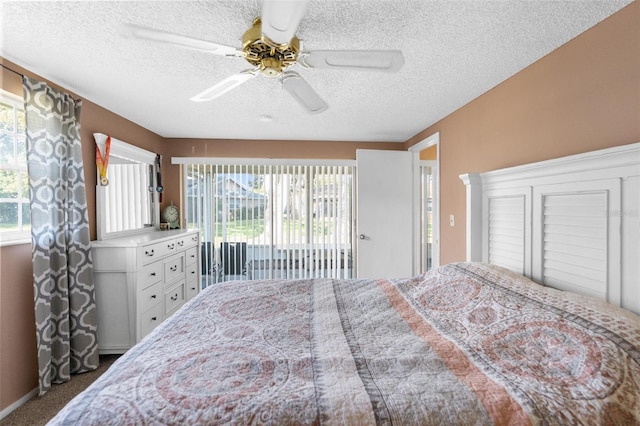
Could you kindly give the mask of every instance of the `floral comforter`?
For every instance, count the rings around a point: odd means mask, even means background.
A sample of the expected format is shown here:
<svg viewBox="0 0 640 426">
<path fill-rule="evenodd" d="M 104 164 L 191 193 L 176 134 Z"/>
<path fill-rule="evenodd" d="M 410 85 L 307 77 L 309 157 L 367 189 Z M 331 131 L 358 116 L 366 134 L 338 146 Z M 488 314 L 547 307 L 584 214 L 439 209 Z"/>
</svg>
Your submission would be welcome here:
<svg viewBox="0 0 640 426">
<path fill-rule="evenodd" d="M 546 288 L 500 268 L 483 264 L 457 263 L 412 278 L 391 280 L 340 280 L 324 279 L 228 282 L 207 288 L 118 360 L 104 375 L 63 409 L 50 424 L 278 424 L 395 424 L 420 425 L 465 424 L 638 424 L 640 420 L 640 319 L 635 315 L 599 301 Z"/>
</svg>

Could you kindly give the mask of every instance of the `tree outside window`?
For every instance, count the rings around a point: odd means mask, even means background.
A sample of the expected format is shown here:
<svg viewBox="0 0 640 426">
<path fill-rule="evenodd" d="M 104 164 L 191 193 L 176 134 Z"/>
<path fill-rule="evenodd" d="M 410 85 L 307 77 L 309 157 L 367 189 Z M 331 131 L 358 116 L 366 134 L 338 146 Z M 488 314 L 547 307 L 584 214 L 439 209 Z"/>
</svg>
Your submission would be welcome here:
<svg viewBox="0 0 640 426">
<path fill-rule="evenodd" d="M 22 99 L 4 92 L 0 92 L 0 236 L 3 241 L 28 237 L 30 227 L 29 186 L 27 167 L 25 121 L 25 116 Z"/>
</svg>

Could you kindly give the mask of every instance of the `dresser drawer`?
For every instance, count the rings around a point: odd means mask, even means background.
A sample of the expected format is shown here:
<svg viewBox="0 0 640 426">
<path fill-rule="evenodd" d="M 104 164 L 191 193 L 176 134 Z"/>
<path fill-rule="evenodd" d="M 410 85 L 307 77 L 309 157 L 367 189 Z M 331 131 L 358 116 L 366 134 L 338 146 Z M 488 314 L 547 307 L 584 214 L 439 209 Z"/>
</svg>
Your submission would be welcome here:
<svg viewBox="0 0 640 426">
<path fill-rule="evenodd" d="M 141 312 L 145 312 L 154 306 L 160 304 L 163 290 L 162 284 L 163 283 L 159 282 L 142 290 L 140 294 L 140 300 L 138 301 L 138 305 Z"/>
<path fill-rule="evenodd" d="M 141 286 L 144 288 L 161 281 L 163 276 L 163 264 L 160 260 L 152 263 L 148 264 L 143 267 Z"/>
<path fill-rule="evenodd" d="M 149 263 L 165 256 L 169 255 L 178 251 L 178 250 L 175 238 L 161 242 L 151 244 L 141 247 L 141 257 L 143 264 Z"/>
<path fill-rule="evenodd" d="M 159 303 L 153 307 L 149 310 L 145 312 L 140 315 L 141 327 L 141 334 L 140 339 L 146 335 L 153 330 L 156 326 L 160 324 L 164 318 L 162 310 L 163 306 Z"/>
<path fill-rule="evenodd" d="M 164 295 L 165 315 L 169 315 L 179 307 L 185 302 L 185 282 L 183 281 L 178 284 L 174 286 L 170 289 L 166 291 Z"/>
<path fill-rule="evenodd" d="M 179 237 L 176 238 L 176 244 L 178 249 L 184 249 L 193 246 L 197 245 L 198 240 L 198 236 L 197 234 L 193 234 L 191 235 Z"/>
<path fill-rule="evenodd" d="M 165 284 L 169 283 L 175 279 L 180 276 L 184 277 L 185 267 L 185 262 L 184 253 L 171 257 L 163 261 L 164 276 L 164 280 Z"/>
<path fill-rule="evenodd" d="M 186 256 L 186 265 L 188 265 L 197 263 L 198 257 L 198 249 L 197 247 L 194 247 L 187 249 L 185 254 Z"/>
<path fill-rule="evenodd" d="M 198 267 L 197 263 L 192 263 L 194 264 L 187 265 L 186 268 L 186 280 L 188 281 L 193 280 L 197 280 L 198 276 Z"/>
<path fill-rule="evenodd" d="M 198 294 L 198 280 L 191 280 L 186 282 L 186 299 L 187 301 L 191 299 L 196 295 Z"/>
</svg>

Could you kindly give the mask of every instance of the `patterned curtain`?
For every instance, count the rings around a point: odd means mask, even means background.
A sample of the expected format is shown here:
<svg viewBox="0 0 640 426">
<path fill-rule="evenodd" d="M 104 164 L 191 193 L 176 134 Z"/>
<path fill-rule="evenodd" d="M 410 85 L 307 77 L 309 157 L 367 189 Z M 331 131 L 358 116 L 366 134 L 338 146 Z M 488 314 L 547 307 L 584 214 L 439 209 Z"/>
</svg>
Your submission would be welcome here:
<svg viewBox="0 0 640 426">
<path fill-rule="evenodd" d="M 96 314 L 89 230 L 80 137 L 80 119 L 81 103 L 41 82 L 24 77 L 23 82 L 27 135 L 27 152 L 30 195 L 35 312 L 39 370 L 39 386 L 41 395 L 51 388 L 51 383 L 60 383 L 70 380 L 70 374 L 94 370 L 99 362 L 96 332 Z"/>
</svg>

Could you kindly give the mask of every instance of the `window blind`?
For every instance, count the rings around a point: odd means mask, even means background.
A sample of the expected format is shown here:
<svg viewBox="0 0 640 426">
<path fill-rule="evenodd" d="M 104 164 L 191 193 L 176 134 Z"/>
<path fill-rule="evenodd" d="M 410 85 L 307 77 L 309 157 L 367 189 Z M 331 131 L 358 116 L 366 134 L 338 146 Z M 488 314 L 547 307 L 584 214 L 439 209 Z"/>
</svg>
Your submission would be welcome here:
<svg viewBox="0 0 640 426">
<path fill-rule="evenodd" d="M 202 271 L 209 284 L 223 280 L 238 279 L 264 279 L 325 277 L 351 278 L 353 269 L 352 261 L 354 226 L 354 166 L 349 164 L 284 163 L 280 161 L 252 164 L 245 161 L 233 163 L 202 163 L 186 162 L 183 166 L 186 197 L 185 210 L 188 229 L 200 229 L 202 238 Z"/>
</svg>

